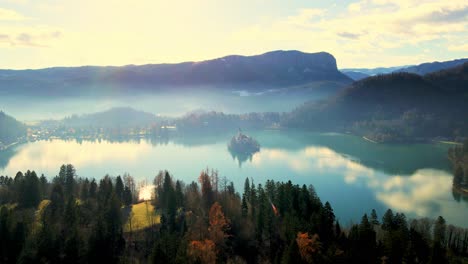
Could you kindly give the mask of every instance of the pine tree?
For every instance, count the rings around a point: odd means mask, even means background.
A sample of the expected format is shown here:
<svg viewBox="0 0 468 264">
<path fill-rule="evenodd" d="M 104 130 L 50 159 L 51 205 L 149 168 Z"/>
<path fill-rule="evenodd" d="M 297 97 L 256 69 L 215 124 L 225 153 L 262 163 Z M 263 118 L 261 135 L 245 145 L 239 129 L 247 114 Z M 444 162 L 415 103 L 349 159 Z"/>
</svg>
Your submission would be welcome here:
<svg viewBox="0 0 468 264">
<path fill-rule="evenodd" d="M 65 193 L 67 196 L 71 195 L 75 195 L 74 194 L 75 181 L 76 171 L 73 165 L 69 164 L 67 166 L 66 164 L 65 175 Z"/>
<path fill-rule="evenodd" d="M 371 218 L 370 220 L 371 224 L 375 225 L 379 225 L 380 224 L 378 218 L 377 214 L 375 209 L 372 209 L 371 214 Z"/>
<path fill-rule="evenodd" d="M 382 229 L 385 230 L 390 230 L 394 228 L 394 218 L 393 213 L 391 209 L 388 209 L 384 215 L 382 219 Z"/>
</svg>

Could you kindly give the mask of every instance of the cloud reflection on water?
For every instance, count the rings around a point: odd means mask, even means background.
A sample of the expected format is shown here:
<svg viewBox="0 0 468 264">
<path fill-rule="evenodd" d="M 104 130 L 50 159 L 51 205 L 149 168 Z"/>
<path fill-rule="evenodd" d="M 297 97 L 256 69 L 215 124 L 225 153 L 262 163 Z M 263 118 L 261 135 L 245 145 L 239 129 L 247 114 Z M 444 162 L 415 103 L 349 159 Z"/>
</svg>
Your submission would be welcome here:
<svg viewBox="0 0 468 264">
<path fill-rule="evenodd" d="M 58 170 L 61 164 L 72 163 L 75 167 L 79 167 L 92 164 L 98 165 L 105 161 L 111 160 L 115 162 L 131 163 L 136 161 L 143 155 L 150 152 L 152 148 L 151 144 L 147 143 L 143 143 L 138 145 L 130 142 L 118 143 L 112 143 L 107 141 L 103 141 L 98 144 L 91 141 L 84 141 L 80 143 L 74 140 L 70 141 L 56 140 L 52 140 L 53 144 L 49 141 L 39 141 L 32 144 L 28 144 L 20 147 L 20 151 L 8 161 L 8 167 L 13 168 L 23 168 L 26 163 L 28 168 L 42 168 L 48 171 Z"/>
<path fill-rule="evenodd" d="M 334 175 L 341 175 L 346 184 L 355 185 L 362 184 L 372 191 L 378 201 L 382 202 L 385 206 L 411 215 L 435 217 L 439 215 L 450 217 L 453 223 L 462 223 L 468 216 L 467 203 L 461 205 L 453 202 L 451 185 L 452 179 L 450 174 L 442 170 L 423 168 L 410 175 L 392 175 L 364 166 L 358 159 L 338 153 L 329 148 L 309 146 L 299 151 L 287 151 L 279 149 L 262 149 L 260 153 L 255 154 L 252 159 L 252 166 L 274 166 L 285 165 L 295 172 L 315 178 L 314 172 L 330 172 Z"/>
</svg>

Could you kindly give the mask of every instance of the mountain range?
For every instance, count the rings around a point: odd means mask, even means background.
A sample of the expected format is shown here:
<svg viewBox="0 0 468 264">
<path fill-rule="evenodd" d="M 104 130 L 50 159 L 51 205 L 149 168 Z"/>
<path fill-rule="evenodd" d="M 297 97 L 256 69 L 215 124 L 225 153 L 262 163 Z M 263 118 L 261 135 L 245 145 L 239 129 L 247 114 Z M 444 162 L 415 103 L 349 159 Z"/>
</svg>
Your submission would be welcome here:
<svg viewBox="0 0 468 264">
<path fill-rule="evenodd" d="M 330 54 L 325 52 L 313 53 L 305 53 L 298 51 L 273 51 L 261 55 L 251 56 L 243 56 L 233 55 L 211 60 L 173 64 L 153 64 L 137 66 L 133 65 L 118 67 L 99 67 L 95 66 L 73 67 L 60 67 L 35 70 L 0 70 L 0 94 L 43 95 L 47 96 L 95 94 L 105 94 L 111 91 L 116 92 L 156 91 L 163 89 L 180 89 L 184 87 L 209 86 L 217 88 L 222 86 L 233 87 L 241 87 L 245 90 L 260 88 L 277 88 L 301 85 L 317 82 L 321 83 L 326 82 L 337 83 L 341 85 L 349 84 L 353 81 L 338 70 L 335 58 Z"/>
<path fill-rule="evenodd" d="M 381 74 L 388 74 L 403 68 L 410 67 L 408 66 L 398 66 L 394 67 L 389 67 L 367 68 L 348 68 L 340 69 L 340 71 L 346 75 L 354 80 L 359 80 L 367 77 L 376 75 Z"/>
<path fill-rule="evenodd" d="M 461 65 L 466 62 L 468 62 L 468 57 L 463 59 L 457 59 L 448 61 L 438 62 L 439 61 L 423 63 L 418 65 L 405 66 L 389 67 L 388 68 L 382 67 L 369 69 L 363 68 L 357 68 L 341 69 L 340 71 L 352 79 L 357 81 L 368 77 L 380 74 L 386 74 L 394 72 L 401 72 L 414 73 L 419 75 L 423 75 L 446 69 L 447 69 Z"/>
</svg>

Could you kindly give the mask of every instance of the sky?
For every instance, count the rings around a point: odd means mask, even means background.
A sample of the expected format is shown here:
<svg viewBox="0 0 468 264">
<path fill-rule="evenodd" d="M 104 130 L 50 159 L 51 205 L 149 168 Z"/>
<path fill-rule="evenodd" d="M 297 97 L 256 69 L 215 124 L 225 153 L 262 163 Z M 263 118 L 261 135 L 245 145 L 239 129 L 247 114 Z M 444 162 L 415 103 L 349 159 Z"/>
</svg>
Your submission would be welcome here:
<svg viewBox="0 0 468 264">
<path fill-rule="evenodd" d="M 0 69 L 31 69 L 60 66 L 149 64 L 205 60 L 233 54 L 246 55 L 260 54 L 274 50 L 298 50 L 306 52 L 326 51 L 334 55 L 339 68 L 367 68 L 406 65 L 468 57 L 468 0 L 394 0 L 323 1 L 301 0 L 170 0 L 0 0 Z"/>
</svg>

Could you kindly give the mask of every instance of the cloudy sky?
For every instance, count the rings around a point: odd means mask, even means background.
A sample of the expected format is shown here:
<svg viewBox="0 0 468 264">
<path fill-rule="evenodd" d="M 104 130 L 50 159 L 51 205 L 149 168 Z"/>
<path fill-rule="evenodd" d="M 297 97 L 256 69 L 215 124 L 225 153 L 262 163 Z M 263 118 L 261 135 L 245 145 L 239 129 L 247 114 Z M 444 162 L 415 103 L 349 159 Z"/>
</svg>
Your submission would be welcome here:
<svg viewBox="0 0 468 264">
<path fill-rule="evenodd" d="M 339 68 L 390 66 L 413 64 L 431 61 L 468 57 L 468 2 L 464 0 L 427 1 L 403 0 L 318 1 L 306 0 L 238 0 L 232 1 L 214 0 L 33 0 L 0 0 L 0 68 L 24 69 L 57 66 L 142 64 L 202 60 L 233 54 L 250 55 L 281 49 L 286 50 L 295 49 L 307 52 L 327 51 L 336 56 Z"/>
</svg>

